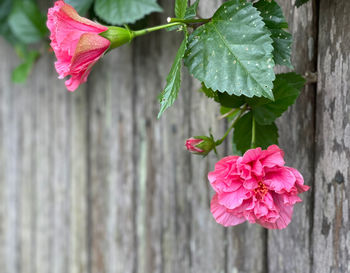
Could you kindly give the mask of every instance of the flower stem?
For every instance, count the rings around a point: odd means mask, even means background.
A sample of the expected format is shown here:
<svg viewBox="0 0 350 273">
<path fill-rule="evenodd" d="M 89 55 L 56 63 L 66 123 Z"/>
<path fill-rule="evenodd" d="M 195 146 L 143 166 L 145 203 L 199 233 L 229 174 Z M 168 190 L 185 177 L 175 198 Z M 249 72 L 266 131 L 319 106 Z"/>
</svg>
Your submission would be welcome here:
<svg viewBox="0 0 350 273">
<path fill-rule="evenodd" d="M 256 146 L 256 129 L 254 114 L 252 117 L 252 132 L 251 145 L 251 149 L 254 149 Z"/>
<path fill-rule="evenodd" d="M 210 21 L 212 19 L 188 19 L 172 18 L 168 17 L 167 20 L 169 23 L 176 22 L 180 22 L 186 24 L 191 24 L 202 23 L 206 23 Z"/>
<path fill-rule="evenodd" d="M 237 116 L 222 138 L 215 142 L 216 146 L 220 145 L 226 138 L 229 134 L 230 132 L 234 127 L 236 123 L 244 113 L 246 111 L 247 107 L 247 105 L 246 105 L 242 108 L 237 109 L 232 113 L 235 113 Z"/>
<path fill-rule="evenodd" d="M 168 28 L 171 27 L 179 25 L 184 25 L 184 23 L 180 22 L 172 22 L 172 23 L 161 25 L 154 27 L 143 29 L 142 30 L 132 31 L 133 38 L 134 37 L 136 37 L 144 35 L 149 33 L 155 31 Z"/>
</svg>

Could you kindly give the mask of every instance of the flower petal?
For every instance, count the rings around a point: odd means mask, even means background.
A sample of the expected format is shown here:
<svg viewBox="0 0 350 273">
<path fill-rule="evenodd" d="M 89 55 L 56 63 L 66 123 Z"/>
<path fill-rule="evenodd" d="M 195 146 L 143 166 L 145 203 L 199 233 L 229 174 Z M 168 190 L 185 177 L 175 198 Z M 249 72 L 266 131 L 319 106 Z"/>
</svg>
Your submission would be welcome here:
<svg viewBox="0 0 350 273">
<path fill-rule="evenodd" d="M 288 192 L 292 189 L 296 181 L 296 179 L 294 175 L 291 171 L 286 168 L 282 167 L 281 168 L 275 167 L 277 168 L 270 169 L 266 172 L 264 180 L 264 183 L 268 186 L 270 190 L 274 190 L 276 192 L 280 192 L 284 190 Z"/>
<path fill-rule="evenodd" d="M 235 216 L 232 212 L 228 212 L 226 208 L 218 203 L 218 196 L 219 195 L 215 194 L 212 199 L 211 204 L 211 211 L 217 223 L 218 223 L 226 227 L 229 226 L 234 226 L 242 223 L 247 220 L 243 217 L 239 217 Z"/>
<path fill-rule="evenodd" d="M 247 190 L 243 187 L 241 186 L 240 188 L 234 191 L 230 192 L 225 192 L 218 195 L 218 197 L 219 203 L 229 209 L 233 209 L 236 208 L 241 205 L 244 200 L 249 198 L 252 196 L 252 192 Z"/>
</svg>

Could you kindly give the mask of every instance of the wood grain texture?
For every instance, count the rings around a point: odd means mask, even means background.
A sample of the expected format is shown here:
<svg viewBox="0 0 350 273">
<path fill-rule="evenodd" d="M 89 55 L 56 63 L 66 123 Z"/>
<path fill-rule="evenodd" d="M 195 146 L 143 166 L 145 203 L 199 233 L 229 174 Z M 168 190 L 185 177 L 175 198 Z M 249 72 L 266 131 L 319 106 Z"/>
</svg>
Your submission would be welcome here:
<svg viewBox="0 0 350 273">
<path fill-rule="evenodd" d="M 298 73 L 319 70 L 317 98 L 315 85 L 307 85 L 297 102 L 280 120 L 280 145 L 286 152 L 287 164 L 300 170 L 312 191 L 302 195 L 304 203 L 296 205 L 292 223 L 283 231 L 267 231 L 256 225 L 245 224 L 230 228 L 224 228 L 217 224 L 210 213 L 210 202 L 213 192 L 207 179 L 207 174 L 218 159 L 213 153 L 205 159 L 190 155 L 184 148 L 185 139 L 192 136 L 208 134 L 209 126 L 218 139 L 228 125 L 215 119 L 219 114 L 218 106 L 198 92 L 199 82 L 191 78 L 184 67 L 182 90 L 173 107 L 165 112 L 160 120 L 156 119 L 159 108 L 157 96 L 165 84 L 165 79 L 177 50 L 182 34 L 162 31 L 138 38 L 130 45 L 126 45 L 106 55 L 94 68 L 87 83 L 73 93 L 68 93 L 53 67 L 54 56 L 47 54 L 40 59 L 27 85 L 13 85 L 10 80 L 11 70 L 19 63 L 12 48 L 0 38 L 0 170 L 0 273 L 255 273 L 298 272 L 344 273 L 349 271 L 350 250 L 349 217 L 350 142 L 349 97 L 350 64 L 349 53 L 350 37 L 348 33 L 350 5 L 347 0 L 320 0 L 320 7 L 312 1 L 298 10 L 293 7 L 293 1 L 280 1 L 294 37 L 293 63 Z M 148 19 L 149 26 L 164 23 L 173 10 L 174 0 L 161 0 L 160 4 L 164 9 L 164 13 L 151 15 Z M 223 0 L 207 1 L 201 0 L 200 11 L 201 17 L 210 17 Z M 231 147 L 227 144 L 219 148 L 220 157 L 231 153 Z M 317 43 L 318 7 L 320 11 L 319 38 Z M 43 8 L 47 8 L 48 2 L 42 1 Z"/>
<path fill-rule="evenodd" d="M 350 39 L 349 24 L 350 2 L 346 0 L 337 1 L 320 0 L 320 18 L 329 18 L 326 20 L 322 19 L 319 23 L 319 51 L 318 66 L 319 76 L 317 98 L 317 123 L 316 170 L 314 227 L 313 231 L 314 237 L 314 272 L 325 272 L 341 273 L 350 271 L 350 188 L 349 184 L 350 180 L 350 97 L 349 93 L 350 67 L 349 47 Z"/>
<path fill-rule="evenodd" d="M 295 205 L 292 223 L 284 230 L 268 231 L 268 243 L 267 247 L 268 251 L 267 272 L 298 272 L 302 273 L 309 272 L 312 268 L 312 231 L 313 219 L 314 163 L 314 143 L 315 127 L 314 129 L 315 94 L 316 90 L 315 85 L 310 84 L 305 86 L 295 104 L 278 120 L 279 134 L 280 134 L 279 141 L 280 146 L 285 152 L 286 165 L 298 169 L 302 174 L 307 185 L 312 186 L 308 192 L 301 195 L 303 203 Z M 311 1 L 305 5 L 299 8 L 295 7 L 293 1 L 278 1 L 282 7 L 287 20 L 289 24 L 289 32 L 293 34 L 292 57 L 292 63 L 297 73 L 304 75 L 308 72 L 312 72 L 316 71 L 316 67 L 317 51 L 316 47 L 317 35 L 317 15 L 315 1 Z M 283 68 L 278 68 L 280 72 L 287 71 Z"/>
</svg>

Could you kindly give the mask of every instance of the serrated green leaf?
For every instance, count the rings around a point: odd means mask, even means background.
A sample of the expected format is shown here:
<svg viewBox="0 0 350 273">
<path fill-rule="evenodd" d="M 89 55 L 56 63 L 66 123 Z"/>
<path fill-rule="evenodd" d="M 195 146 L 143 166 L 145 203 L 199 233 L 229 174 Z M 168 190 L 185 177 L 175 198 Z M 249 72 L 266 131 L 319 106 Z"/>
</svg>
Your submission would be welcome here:
<svg viewBox="0 0 350 273">
<path fill-rule="evenodd" d="M 46 37 L 47 30 L 45 22 L 46 22 L 46 16 L 42 15 L 38 7 L 34 2 L 27 0 L 22 1 L 18 0 L 14 4 L 14 6 L 8 20 L 10 29 L 16 38 L 23 43 L 34 43 L 40 41 L 45 35 Z"/>
<path fill-rule="evenodd" d="M 253 116 L 251 111 L 237 121 L 234 128 L 233 143 L 233 154 L 244 154 L 247 150 L 251 148 L 252 128 L 252 118 Z M 278 144 L 278 129 L 275 123 L 268 125 L 261 125 L 256 122 L 255 129 L 255 137 L 256 137 L 255 141 L 256 147 L 260 147 L 264 149 L 273 144 Z"/>
<path fill-rule="evenodd" d="M 209 23 L 204 24 L 193 32 L 189 39 L 188 49 L 185 56 L 185 64 L 193 75 L 207 86 L 215 91 L 226 92 L 231 95 L 244 95 L 249 97 L 256 96 L 260 97 L 262 96 L 273 99 L 272 89 L 275 76 L 273 71 L 274 63 L 272 53 L 273 49 L 270 34 L 258 12 L 250 3 L 247 3 L 243 0 L 232 0 L 223 4 L 216 12 Z"/>
<path fill-rule="evenodd" d="M 275 119 L 281 116 L 283 112 L 287 110 L 289 106 L 293 104 L 299 95 L 301 90 L 305 83 L 305 79 L 301 76 L 293 72 L 290 73 L 278 74 L 274 83 L 274 87 L 273 91 L 275 99 L 273 102 L 264 98 L 260 98 L 248 99 L 248 103 L 252 108 L 253 113 L 255 118 L 258 123 L 263 125 L 270 124 L 275 121 Z"/>
<path fill-rule="evenodd" d="M 77 12 L 81 15 L 85 15 L 90 8 L 93 2 L 93 0 L 65 0 L 66 3 L 69 4 L 75 8 Z"/>
<path fill-rule="evenodd" d="M 196 0 L 191 6 L 187 7 L 185 15 L 185 17 L 183 18 L 188 19 L 192 19 L 196 17 L 197 13 L 197 11 L 199 3 L 200 0 Z"/>
<path fill-rule="evenodd" d="M 26 53 L 24 62 L 14 69 L 12 73 L 12 81 L 16 83 L 25 83 L 30 73 L 35 62 L 39 56 L 40 55 L 38 51 L 31 51 Z"/>
<path fill-rule="evenodd" d="M 293 68 L 292 64 L 290 59 L 291 55 L 292 35 L 282 29 L 288 28 L 288 24 L 279 5 L 273 0 L 271 2 L 266 0 L 261 0 L 253 5 L 261 12 L 262 18 L 266 25 L 266 27 L 270 30 L 274 48 L 273 53 L 275 63 L 281 65 L 285 65 L 289 67 L 289 68 Z"/>
<path fill-rule="evenodd" d="M 295 4 L 298 8 L 299 7 L 304 4 L 308 2 L 310 0 L 296 0 Z"/>
<path fill-rule="evenodd" d="M 187 6 L 187 4 L 188 0 L 176 0 L 175 5 L 175 14 L 177 18 L 184 18 L 186 12 Z"/>
<path fill-rule="evenodd" d="M 156 0 L 131 0 L 95 0 L 94 9 L 96 14 L 105 21 L 116 25 L 120 25 L 128 23 L 133 23 L 138 20 L 144 17 L 144 16 L 153 12 L 160 12 L 162 11 L 161 7 L 157 4 Z"/>
<path fill-rule="evenodd" d="M 187 40 L 187 35 L 185 35 L 185 38 L 181 44 L 179 49 L 176 55 L 175 59 L 168 76 L 166 81 L 167 81 L 165 89 L 164 89 L 160 95 L 160 102 L 161 106 L 158 116 L 159 119 L 164 112 L 164 111 L 172 105 L 175 101 L 178 95 L 180 89 L 181 81 L 181 76 L 182 60 L 186 50 Z"/>
</svg>

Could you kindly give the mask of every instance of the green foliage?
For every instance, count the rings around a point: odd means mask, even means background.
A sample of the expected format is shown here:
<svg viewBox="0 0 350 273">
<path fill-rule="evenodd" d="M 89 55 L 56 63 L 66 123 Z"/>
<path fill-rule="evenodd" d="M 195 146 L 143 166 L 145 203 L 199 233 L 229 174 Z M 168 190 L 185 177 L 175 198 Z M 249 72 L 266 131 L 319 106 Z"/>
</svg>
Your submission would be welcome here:
<svg viewBox="0 0 350 273">
<path fill-rule="evenodd" d="M 310 0 L 296 0 L 295 4 L 298 8 L 299 7 L 304 4 L 308 2 Z"/>
<path fill-rule="evenodd" d="M 187 2 L 189 1 L 185 0 L 176 0 L 175 5 L 175 14 L 177 18 L 184 18 L 185 16 L 186 11 L 187 7 Z"/>
<path fill-rule="evenodd" d="M 299 95 L 301 90 L 305 83 L 305 79 L 301 76 L 293 72 L 289 73 L 281 74 L 276 75 L 276 79 L 274 82 L 274 87 L 273 91 L 275 99 L 275 101 L 271 101 L 263 98 L 255 98 L 247 100 L 248 104 L 252 107 L 253 114 L 257 122 L 263 125 L 270 124 L 275 121 L 275 119 L 281 116 L 283 112 L 287 110 L 289 106 L 295 103 L 295 101 Z"/>
<path fill-rule="evenodd" d="M 198 7 L 199 3 L 200 0 L 196 0 L 191 6 L 186 9 L 185 17 L 183 18 L 188 19 L 192 19 L 196 17 Z"/>
<path fill-rule="evenodd" d="M 193 32 L 189 39 L 188 49 L 185 56 L 185 64 L 193 75 L 208 87 L 216 91 L 225 92 L 231 95 L 262 96 L 273 99 L 272 89 L 275 76 L 273 69 L 274 65 L 272 53 L 273 49 L 269 31 L 265 26 L 258 12 L 251 4 L 241 0 L 232 0 L 222 5 L 216 12 L 209 23 L 202 25 Z"/>
<path fill-rule="evenodd" d="M 180 89 L 181 83 L 181 78 L 182 60 L 186 50 L 187 38 L 187 33 L 176 55 L 175 59 L 168 76 L 166 86 L 160 95 L 160 96 L 159 100 L 161 105 L 159 114 L 158 115 L 158 119 L 162 115 L 165 110 L 173 104 L 177 97 Z"/>
<path fill-rule="evenodd" d="M 245 102 L 245 98 L 243 95 L 239 96 L 234 95 L 230 95 L 226 93 L 222 93 L 218 92 L 218 101 L 222 106 L 232 108 L 237 108 L 244 104 Z"/>
<path fill-rule="evenodd" d="M 9 26 L 12 32 L 16 39 L 23 43 L 34 43 L 40 41 L 47 34 L 46 21 L 46 16 L 42 15 L 40 11 L 35 3 L 29 0 L 24 0 L 22 1 L 18 0 L 14 2 L 14 6 L 8 19 Z"/>
<path fill-rule="evenodd" d="M 30 73 L 35 62 L 39 56 L 40 55 L 38 51 L 27 51 L 27 49 L 18 49 L 17 51 L 19 56 L 23 61 L 23 63 L 13 70 L 12 75 L 12 81 L 16 83 L 25 83 Z"/>
<path fill-rule="evenodd" d="M 143 18 L 146 15 L 153 12 L 158 12 L 162 11 L 161 7 L 157 4 L 156 0 L 99 0 L 95 0 L 94 10 L 99 17 L 109 23 L 117 25 L 121 25 L 127 23 L 133 23 L 139 19 Z"/>
<path fill-rule="evenodd" d="M 291 55 L 292 35 L 282 29 L 288 28 L 288 24 L 285 19 L 283 12 L 279 5 L 273 0 L 270 2 L 266 0 L 261 0 L 253 5 L 259 10 L 267 28 L 270 30 L 274 48 L 273 53 L 275 63 L 281 65 L 285 65 L 289 67 L 289 68 L 293 68 L 290 59 Z"/>
<path fill-rule="evenodd" d="M 65 0 L 66 3 L 69 4 L 75 8 L 77 12 L 81 15 L 85 15 L 88 11 L 93 3 L 94 0 Z"/>
<path fill-rule="evenodd" d="M 218 102 L 219 102 L 218 97 L 218 92 L 213 91 L 212 89 L 208 88 L 202 83 L 202 84 L 201 88 L 197 91 L 199 91 L 203 93 L 209 98 L 211 98 Z"/>
<path fill-rule="evenodd" d="M 4 23 L 4 22 L 8 15 L 11 11 L 13 3 L 12 0 L 0 0 L 0 24 Z"/>
<path fill-rule="evenodd" d="M 252 129 L 253 115 L 251 111 L 238 120 L 234 127 L 233 146 L 233 154 L 242 154 L 251 148 Z M 256 147 L 260 147 L 264 149 L 273 144 L 278 144 L 278 131 L 277 126 L 273 123 L 269 125 L 261 125 L 258 123 L 256 123 L 255 128 L 255 132 L 256 141 L 255 143 Z"/>
</svg>

